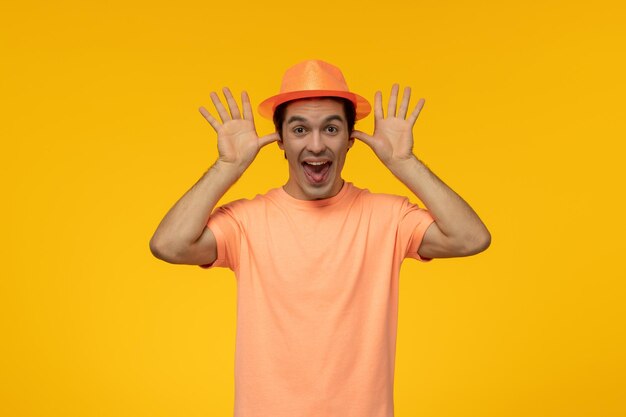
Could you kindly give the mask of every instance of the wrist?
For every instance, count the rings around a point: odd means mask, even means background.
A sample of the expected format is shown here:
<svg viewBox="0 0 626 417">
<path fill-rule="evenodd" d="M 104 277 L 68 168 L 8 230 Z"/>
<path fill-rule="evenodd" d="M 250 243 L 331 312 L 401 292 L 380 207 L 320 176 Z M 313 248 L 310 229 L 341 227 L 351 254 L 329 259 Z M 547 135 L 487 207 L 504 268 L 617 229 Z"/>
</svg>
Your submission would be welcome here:
<svg viewBox="0 0 626 417">
<path fill-rule="evenodd" d="M 239 178 L 248 167 L 243 164 L 237 164 L 239 163 L 225 161 L 219 158 L 218 158 L 212 166 L 211 168 L 220 174 L 226 176 L 231 177 L 235 180 Z"/>
<path fill-rule="evenodd" d="M 415 171 L 415 170 L 421 163 L 415 155 L 411 154 L 412 155 L 406 158 L 398 159 L 392 161 L 387 164 L 388 169 L 397 177 L 401 179 L 405 176 Z"/>
</svg>

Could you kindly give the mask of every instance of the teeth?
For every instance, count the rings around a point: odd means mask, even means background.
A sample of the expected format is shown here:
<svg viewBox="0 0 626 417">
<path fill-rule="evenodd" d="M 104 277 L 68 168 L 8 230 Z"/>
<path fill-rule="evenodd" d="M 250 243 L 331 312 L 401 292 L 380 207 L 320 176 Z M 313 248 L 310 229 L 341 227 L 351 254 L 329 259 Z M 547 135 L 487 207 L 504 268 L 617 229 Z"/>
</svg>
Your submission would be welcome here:
<svg viewBox="0 0 626 417">
<path fill-rule="evenodd" d="M 307 164 L 312 165 L 318 166 L 321 165 L 328 163 L 326 162 L 306 162 Z"/>
</svg>

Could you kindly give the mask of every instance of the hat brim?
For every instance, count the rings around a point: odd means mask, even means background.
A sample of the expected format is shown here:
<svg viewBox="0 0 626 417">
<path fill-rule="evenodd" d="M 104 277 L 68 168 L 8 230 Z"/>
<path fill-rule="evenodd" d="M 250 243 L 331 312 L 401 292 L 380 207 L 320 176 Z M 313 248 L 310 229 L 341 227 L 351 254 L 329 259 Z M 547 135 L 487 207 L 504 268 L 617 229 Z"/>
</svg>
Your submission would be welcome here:
<svg viewBox="0 0 626 417">
<path fill-rule="evenodd" d="M 356 115 L 356 120 L 359 120 L 367 116 L 371 111 L 371 104 L 363 97 L 354 93 L 344 91 L 322 90 L 304 90 L 302 91 L 295 91 L 276 95 L 269 98 L 260 103 L 258 107 L 259 114 L 263 117 L 272 120 L 274 112 L 277 106 L 286 102 L 299 99 L 322 97 L 341 97 L 349 100 L 355 105 Z"/>
</svg>

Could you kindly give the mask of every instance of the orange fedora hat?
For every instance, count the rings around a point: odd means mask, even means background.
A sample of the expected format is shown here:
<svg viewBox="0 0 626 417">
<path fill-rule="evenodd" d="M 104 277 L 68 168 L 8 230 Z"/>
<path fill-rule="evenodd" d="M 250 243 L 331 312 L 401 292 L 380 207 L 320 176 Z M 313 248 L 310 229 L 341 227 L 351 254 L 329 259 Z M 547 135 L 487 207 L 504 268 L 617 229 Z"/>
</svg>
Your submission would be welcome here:
<svg viewBox="0 0 626 417">
<path fill-rule="evenodd" d="M 348 99 L 354 104 L 356 112 L 356 121 L 365 117 L 371 112 L 371 105 L 365 98 L 349 91 L 346 81 L 340 69 L 326 62 L 319 60 L 308 60 L 299 63 L 287 69 L 283 77 L 281 86 L 280 93 L 265 100 L 259 104 L 258 110 L 260 115 L 271 120 L 275 109 L 279 105 L 288 101 L 305 98 L 322 97 L 340 97 Z"/>
</svg>

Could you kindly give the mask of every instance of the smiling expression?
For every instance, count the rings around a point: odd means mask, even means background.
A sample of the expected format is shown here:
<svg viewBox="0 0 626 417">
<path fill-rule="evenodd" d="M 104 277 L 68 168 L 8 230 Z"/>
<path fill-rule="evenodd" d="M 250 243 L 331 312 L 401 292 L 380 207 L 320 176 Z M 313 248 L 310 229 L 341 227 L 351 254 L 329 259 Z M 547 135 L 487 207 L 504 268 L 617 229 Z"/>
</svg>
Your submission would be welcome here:
<svg viewBox="0 0 626 417">
<path fill-rule="evenodd" d="M 354 141 L 350 136 L 343 105 L 340 101 L 324 98 L 297 100 L 287 105 L 282 126 L 282 140 L 278 142 L 279 147 L 284 150 L 289 166 L 289 180 L 283 189 L 293 197 L 302 200 L 313 200 L 329 198 L 337 194 L 343 186 L 341 175 L 348 149 L 353 145 Z"/>
</svg>

